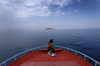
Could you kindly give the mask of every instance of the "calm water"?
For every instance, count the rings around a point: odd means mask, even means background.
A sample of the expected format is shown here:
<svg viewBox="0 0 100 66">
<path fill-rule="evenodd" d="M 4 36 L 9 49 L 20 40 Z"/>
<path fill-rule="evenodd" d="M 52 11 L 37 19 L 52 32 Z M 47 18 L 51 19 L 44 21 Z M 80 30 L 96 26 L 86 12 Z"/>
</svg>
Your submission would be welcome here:
<svg viewBox="0 0 100 66">
<path fill-rule="evenodd" d="M 72 48 L 79 51 L 84 53 L 95 59 L 100 62 L 100 29 L 72 29 L 70 30 L 35 30 L 31 31 L 25 30 L 24 31 L 20 30 L 0 30 L 0 63 L 12 56 L 16 54 L 31 48 L 44 45 L 47 45 L 50 38 L 51 40 L 51 37 L 54 41 L 54 45 L 58 45 Z"/>
</svg>

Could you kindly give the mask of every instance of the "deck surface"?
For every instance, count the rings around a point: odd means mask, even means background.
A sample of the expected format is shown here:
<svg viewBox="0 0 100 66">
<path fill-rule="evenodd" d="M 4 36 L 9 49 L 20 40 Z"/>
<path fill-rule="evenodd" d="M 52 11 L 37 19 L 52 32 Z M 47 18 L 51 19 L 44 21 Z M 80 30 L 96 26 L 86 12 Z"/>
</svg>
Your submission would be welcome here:
<svg viewBox="0 0 100 66">
<path fill-rule="evenodd" d="M 20 58 L 8 66 L 84 66 L 86 63 L 86 66 L 92 66 L 92 65 L 83 59 L 79 56 L 72 53 L 64 50 L 55 52 L 56 54 L 57 55 L 53 57 L 47 54 L 47 51 L 41 51 L 37 50 L 39 51 L 35 51 L 28 53 L 30 54 L 27 54 L 24 56 Z"/>
</svg>

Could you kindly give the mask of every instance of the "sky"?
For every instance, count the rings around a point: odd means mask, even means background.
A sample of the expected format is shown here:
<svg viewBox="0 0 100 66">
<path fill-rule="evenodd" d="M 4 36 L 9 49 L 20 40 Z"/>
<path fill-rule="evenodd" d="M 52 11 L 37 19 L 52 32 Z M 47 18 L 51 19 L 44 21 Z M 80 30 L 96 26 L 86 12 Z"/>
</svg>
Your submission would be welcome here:
<svg viewBox="0 0 100 66">
<path fill-rule="evenodd" d="M 0 29 L 24 29 L 24 30 L 26 29 L 31 30 L 29 29 L 33 30 L 42 29 L 44 30 L 46 28 L 65 29 L 83 29 L 96 28 L 100 28 L 100 0 L 0 0 Z"/>
</svg>

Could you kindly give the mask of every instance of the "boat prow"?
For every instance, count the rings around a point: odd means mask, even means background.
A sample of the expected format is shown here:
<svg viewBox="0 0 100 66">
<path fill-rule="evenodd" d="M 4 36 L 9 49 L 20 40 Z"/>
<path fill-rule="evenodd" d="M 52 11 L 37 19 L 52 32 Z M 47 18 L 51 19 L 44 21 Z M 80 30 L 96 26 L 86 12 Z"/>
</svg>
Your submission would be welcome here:
<svg viewBox="0 0 100 66">
<path fill-rule="evenodd" d="M 58 46 L 56 47 L 60 47 L 58 48 L 56 48 L 54 53 L 56 53 L 56 55 L 54 56 L 48 55 L 48 53 L 46 52 L 48 52 L 47 48 L 43 48 L 43 46 L 41 50 L 40 48 L 42 47 L 38 47 L 39 49 L 40 50 L 35 50 L 34 52 L 34 48 L 28 50 L 21 53 L 20 54 L 23 54 L 25 55 L 16 60 L 8 66 L 94 66 L 88 62 L 88 59 L 90 59 L 94 61 L 95 61 L 95 66 L 96 66 L 100 63 L 98 62 L 90 57 L 89 57 L 86 55 L 78 51 L 68 48 Z M 77 54 L 79 53 L 85 56 L 84 58 L 81 57 Z M 27 54 L 25 54 L 27 51 L 32 51 Z M 64 48 L 65 49 L 58 49 L 60 48 Z M 16 55 L 17 57 L 18 55 L 18 54 Z M 14 57 L 15 59 L 15 56 Z"/>
</svg>

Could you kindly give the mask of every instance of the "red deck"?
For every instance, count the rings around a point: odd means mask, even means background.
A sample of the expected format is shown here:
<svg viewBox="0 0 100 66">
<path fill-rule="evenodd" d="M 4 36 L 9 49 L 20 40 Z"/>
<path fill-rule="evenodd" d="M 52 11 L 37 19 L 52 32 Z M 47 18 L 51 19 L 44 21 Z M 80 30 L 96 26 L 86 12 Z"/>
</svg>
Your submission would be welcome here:
<svg viewBox="0 0 100 66">
<path fill-rule="evenodd" d="M 57 55 L 53 57 L 49 55 L 48 55 L 46 51 L 38 51 L 40 50 L 31 52 L 28 54 L 20 58 L 8 66 L 85 66 L 86 63 L 86 66 L 92 66 L 92 65 L 83 59 L 79 56 L 72 53 L 64 50 L 55 52 L 56 54 Z"/>
</svg>

